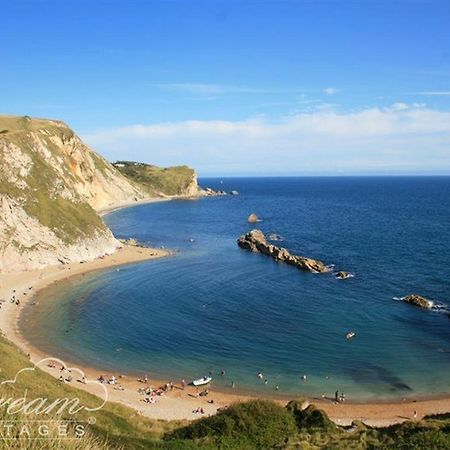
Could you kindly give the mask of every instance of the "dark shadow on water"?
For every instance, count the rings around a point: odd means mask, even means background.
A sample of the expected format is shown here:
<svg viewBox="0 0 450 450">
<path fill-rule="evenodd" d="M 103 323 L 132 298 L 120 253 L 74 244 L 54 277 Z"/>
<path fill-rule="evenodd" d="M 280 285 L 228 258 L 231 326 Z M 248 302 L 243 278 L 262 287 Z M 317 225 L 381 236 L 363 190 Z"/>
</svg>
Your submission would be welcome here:
<svg viewBox="0 0 450 450">
<path fill-rule="evenodd" d="M 350 375 L 355 382 L 359 384 L 386 384 L 390 386 L 390 390 L 394 392 L 401 392 L 412 391 L 412 388 L 408 385 L 400 378 L 387 368 L 378 365 L 368 364 L 363 368 L 346 370 L 346 373 Z"/>
</svg>

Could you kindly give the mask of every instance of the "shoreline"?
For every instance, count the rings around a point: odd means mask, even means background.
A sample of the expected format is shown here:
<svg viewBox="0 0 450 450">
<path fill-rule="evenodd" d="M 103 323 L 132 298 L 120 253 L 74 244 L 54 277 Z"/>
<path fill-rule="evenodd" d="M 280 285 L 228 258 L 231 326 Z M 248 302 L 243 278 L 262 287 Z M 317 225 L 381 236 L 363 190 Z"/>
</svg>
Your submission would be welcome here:
<svg viewBox="0 0 450 450">
<path fill-rule="evenodd" d="M 113 205 L 95 209 L 95 210 L 100 217 L 104 217 L 106 215 L 124 208 L 154 203 L 156 203 L 174 200 L 196 200 L 200 199 L 205 198 L 205 195 L 198 194 L 194 196 L 176 195 L 169 195 L 158 197 L 151 197 L 145 198 L 138 200 L 133 200 L 117 203 Z"/>
<path fill-rule="evenodd" d="M 0 329 L 5 337 L 27 354 L 33 363 L 50 356 L 32 346 L 19 331 L 18 324 L 21 311 L 37 293 L 53 283 L 62 282 L 73 276 L 80 275 L 90 272 L 168 256 L 172 253 L 165 250 L 129 246 L 125 245 L 115 253 L 86 263 L 74 263 L 63 266 L 50 266 L 43 269 L 14 274 L 0 275 L 0 297 L 5 300 L 0 309 Z M 284 405 L 292 398 L 286 395 L 285 400 L 275 395 L 248 394 L 236 391 L 236 394 L 222 391 L 213 385 L 206 387 L 210 390 L 208 397 L 195 396 L 204 388 L 197 389 L 191 386 L 181 389 L 179 379 L 175 384 L 176 388 L 165 395 L 157 398 L 157 404 L 147 404 L 142 401 L 144 397 L 137 393 L 138 389 L 147 386 L 137 381 L 135 376 L 127 375 L 120 377 L 114 373 L 125 390 L 116 390 L 112 385 L 108 385 L 109 401 L 117 402 L 133 408 L 143 415 L 153 419 L 172 420 L 191 420 L 217 413 L 217 408 L 223 408 L 232 403 L 257 398 L 270 399 Z M 416 400 L 410 398 L 398 401 L 384 400 L 377 402 L 349 402 L 336 404 L 331 400 L 312 398 L 307 399 L 299 394 L 302 398 L 322 409 L 339 425 L 350 425 L 353 420 L 360 420 L 370 426 L 385 426 L 409 420 L 414 420 L 414 411 L 417 411 L 417 420 L 428 414 L 446 413 L 450 411 L 450 395 L 422 398 L 418 396 Z M 96 368 L 73 365 L 83 370 L 88 378 L 95 380 L 100 374 L 109 379 L 113 374 L 109 371 L 100 371 Z M 129 206 L 157 201 L 167 201 L 169 199 L 148 199 L 143 202 L 131 202 L 102 210 L 104 214 Z M 74 381 L 73 386 L 95 394 L 93 388 Z M 154 389 L 168 382 L 151 378 L 149 383 Z M 20 306 L 9 302 L 13 289 L 16 289 L 16 297 L 20 299 Z M 59 379 L 60 370 L 38 366 Z M 192 412 L 199 407 L 204 408 L 204 416 Z M 208 403 L 208 399 L 214 399 L 214 404 Z M 64 361 L 69 366 L 70 361 Z"/>
<path fill-rule="evenodd" d="M 168 201 L 178 198 L 185 198 L 183 197 L 172 197 L 168 196 L 166 197 L 152 197 L 136 200 L 127 201 L 104 207 L 96 209 L 95 210 L 100 217 L 102 217 L 108 214 L 119 210 L 125 208 L 142 205 L 161 202 Z"/>
</svg>

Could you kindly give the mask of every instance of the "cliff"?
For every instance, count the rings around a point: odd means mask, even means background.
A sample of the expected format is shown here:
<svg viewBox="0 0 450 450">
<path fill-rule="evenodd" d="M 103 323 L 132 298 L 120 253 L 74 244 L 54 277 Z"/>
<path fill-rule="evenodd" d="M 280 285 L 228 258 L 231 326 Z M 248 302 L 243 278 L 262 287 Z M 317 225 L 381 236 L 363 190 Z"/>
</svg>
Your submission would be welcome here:
<svg viewBox="0 0 450 450">
<path fill-rule="evenodd" d="M 147 195 L 154 196 L 178 196 L 195 197 L 201 194 L 202 191 L 197 184 L 197 177 L 194 170 L 186 166 L 179 166 L 166 168 L 162 168 L 152 165 L 138 162 L 124 161 L 117 161 L 113 166 L 142 189 Z"/>
<path fill-rule="evenodd" d="M 199 191 L 194 171 L 186 167 L 181 172 L 185 180 L 177 178 L 157 189 L 158 183 L 150 177 L 142 182 L 128 177 L 83 143 L 79 137 L 63 122 L 26 117 L 0 116 L 0 273 L 22 271 L 53 264 L 89 260 L 115 251 L 120 245 L 94 210 L 158 195 L 197 195 Z M 166 174 L 166 181 L 172 178 Z"/>
</svg>

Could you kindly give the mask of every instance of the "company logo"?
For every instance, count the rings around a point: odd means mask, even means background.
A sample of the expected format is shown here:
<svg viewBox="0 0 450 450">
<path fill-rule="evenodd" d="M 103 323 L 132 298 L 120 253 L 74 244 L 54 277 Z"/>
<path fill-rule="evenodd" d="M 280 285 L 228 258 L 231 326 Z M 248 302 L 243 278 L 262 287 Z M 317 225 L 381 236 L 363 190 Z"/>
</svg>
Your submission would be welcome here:
<svg viewBox="0 0 450 450">
<path fill-rule="evenodd" d="M 101 409 L 106 403 L 108 399 L 108 392 L 106 386 L 97 380 L 89 380 L 81 369 L 74 367 L 69 367 L 61 360 L 57 358 L 44 358 L 32 366 L 23 368 L 17 372 L 14 378 L 2 381 L 0 385 L 0 439 L 72 439 L 80 439 L 86 434 L 86 427 L 95 423 L 96 419 L 92 414 Z M 21 389 L 21 377 L 30 372 L 36 372 L 36 369 L 42 369 L 59 377 L 60 382 L 73 387 L 84 385 L 90 385 L 89 391 L 95 394 L 87 405 L 83 400 L 89 396 L 78 396 L 78 390 L 64 389 L 64 396 L 49 398 L 35 394 L 29 389 Z"/>
</svg>

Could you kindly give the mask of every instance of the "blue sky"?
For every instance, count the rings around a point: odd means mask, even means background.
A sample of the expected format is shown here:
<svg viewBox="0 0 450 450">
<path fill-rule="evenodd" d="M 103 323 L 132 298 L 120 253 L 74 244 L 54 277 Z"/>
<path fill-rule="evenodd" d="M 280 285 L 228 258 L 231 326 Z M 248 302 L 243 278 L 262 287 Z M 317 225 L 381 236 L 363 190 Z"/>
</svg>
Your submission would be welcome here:
<svg viewBox="0 0 450 450">
<path fill-rule="evenodd" d="M 0 109 L 1 113 L 59 118 L 71 125 L 90 145 L 110 159 L 136 159 L 163 165 L 186 163 L 196 167 L 201 175 L 271 174 L 450 173 L 450 1 L 383 0 L 335 1 L 270 0 L 91 1 L 1 0 L 0 35 Z"/>
</svg>

